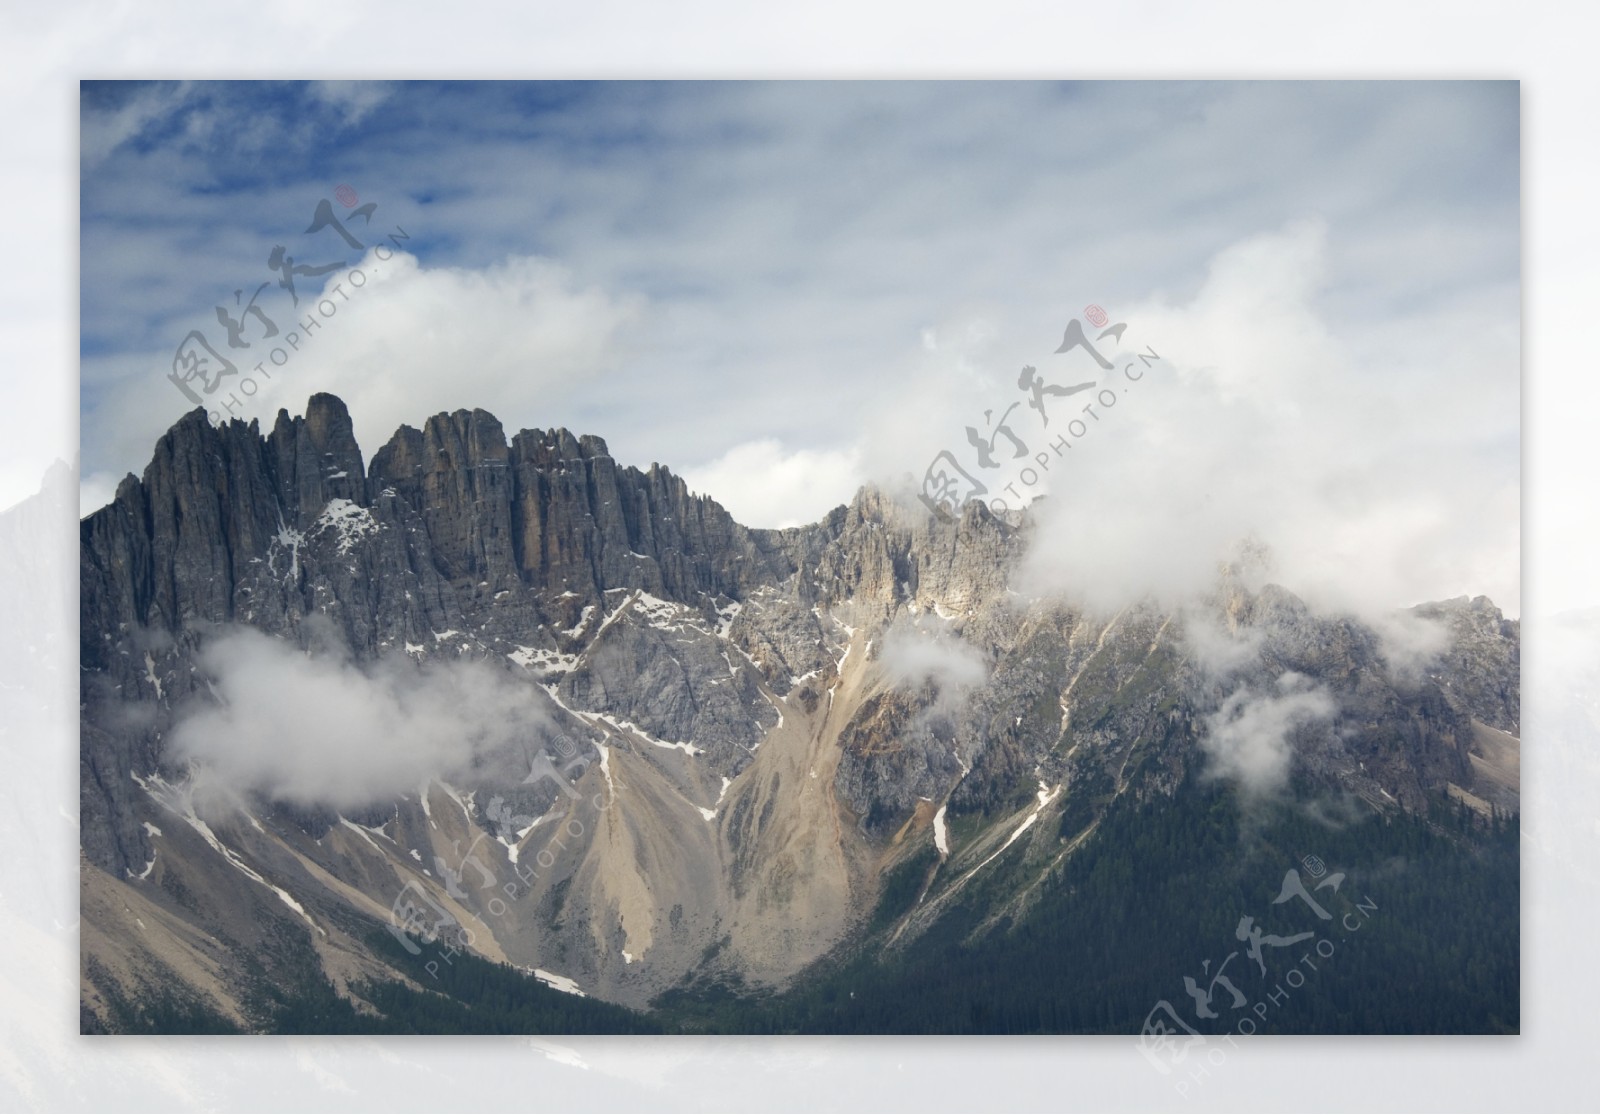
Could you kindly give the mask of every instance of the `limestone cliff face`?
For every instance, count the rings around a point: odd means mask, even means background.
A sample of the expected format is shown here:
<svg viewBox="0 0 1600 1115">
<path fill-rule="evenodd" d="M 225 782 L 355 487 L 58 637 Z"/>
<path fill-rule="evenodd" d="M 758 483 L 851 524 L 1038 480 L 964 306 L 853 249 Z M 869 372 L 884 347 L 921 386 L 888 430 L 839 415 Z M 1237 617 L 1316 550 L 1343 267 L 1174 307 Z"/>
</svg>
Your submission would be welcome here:
<svg viewBox="0 0 1600 1115">
<path fill-rule="evenodd" d="M 1442 790 L 1509 808 L 1516 794 L 1504 771 L 1518 730 L 1518 628 L 1480 597 L 1415 610 L 1444 633 L 1444 647 L 1417 670 L 1396 670 L 1377 633 L 1350 617 L 1316 615 L 1284 589 L 1222 583 L 1216 595 L 1175 616 L 1144 605 L 1108 617 L 1022 593 L 1012 579 L 1032 535 L 1027 515 L 998 518 L 976 503 L 948 522 L 870 488 L 807 528 L 750 531 L 666 469 L 619 466 L 600 439 L 559 430 L 507 432 L 486 411 L 455 411 L 397 431 L 365 467 L 343 402 L 317 394 L 301 419 L 281 412 L 271 432 L 190 413 L 162 438 L 142 478 L 126 477 L 111 505 L 81 521 L 82 827 L 87 915 L 110 920 L 85 936 L 87 1010 L 109 989 L 182 981 L 237 1016 L 244 1000 L 214 942 L 257 955 L 278 935 L 305 935 L 338 987 L 384 969 L 362 940 L 359 924 L 388 924 L 398 894 L 422 895 L 487 956 L 572 977 L 591 993 L 637 1005 L 681 981 L 719 973 L 778 984 L 858 931 L 893 865 L 938 847 L 924 898 L 896 932 L 913 935 L 981 870 L 1023 900 L 1118 794 L 1165 795 L 1211 760 L 1206 741 L 1230 703 L 1314 689 L 1328 714 L 1291 727 L 1292 777 L 1316 791 L 1365 799 L 1374 809 L 1417 808 Z M 540 754 L 565 782 L 488 767 L 463 786 L 434 781 L 351 814 L 248 797 L 225 810 L 196 806 L 188 772 L 166 750 L 175 721 L 217 700 L 201 653 L 214 639 L 241 625 L 364 666 L 479 661 L 528 693 L 527 757 Z M 145 955 L 122 939 L 115 911 L 137 909 L 171 938 Z M 1224 670 L 1197 650 L 1203 630 L 1250 651 Z"/>
</svg>

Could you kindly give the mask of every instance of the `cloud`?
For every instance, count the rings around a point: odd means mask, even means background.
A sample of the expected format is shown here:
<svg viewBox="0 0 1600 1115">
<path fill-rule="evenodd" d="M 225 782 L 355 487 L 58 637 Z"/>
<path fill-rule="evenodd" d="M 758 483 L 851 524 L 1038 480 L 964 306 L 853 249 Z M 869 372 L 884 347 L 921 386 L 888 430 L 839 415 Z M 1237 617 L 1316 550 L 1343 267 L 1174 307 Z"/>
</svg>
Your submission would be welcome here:
<svg viewBox="0 0 1600 1115">
<path fill-rule="evenodd" d="M 550 723 L 530 690 L 486 664 L 470 662 L 418 663 L 389 659 L 362 666 L 334 653 L 312 655 L 285 641 L 242 627 L 211 641 L 200 658 L 220 704 L 196 704 L 181 714 L 171 736 L 173 758 L 200 766 L 206 783 L 304 806 L 321 805 L 348 812 L 413 791 L 428 777 L 459 779 L 472 775 L 515 780 L 526 771 L 526 756 L 542 738 Z"/>
<path fill-rule="evenodd" d="M 1038 487 L 1050 496 L 1037 507 L 1041 524 L 1027 570 L 1036 590 L 1057 590 L 1101 608 L 1115 609 L 1146 596 L 1174 605 L 1215 583 L 1217 564 L 1248 536 L 1271 548 L 1277 581 L 1316 604 L 1373 615 L 1429 599 L 1484 591 L 1511 614 L 1520 606 L 1517 476 L 1518 354 L 1515 333 L 1502 330 L 1484 306 L 1466 305 L 1402 327 L 1390 321 L 1343 337 L 1327 322 L 1321 300 L 1331 248 L 1321 222 L 1301 222 L 1238 243 L 1218 255 L 1197 294 L 1181 303 L 1145 302 L 1117 315 L 1129 325 L 1110 372 L 1101 373 L 1082 352 L 1073 368 L 1095 376 L 1103 403 L 1090 415 L 1060 405 L 1050 432 L 1069 435 L 1071 447 L 1051 455 Z M 1131 365 L 1137 382 L 1124 373 L 1135 353 L 1152 349 L 1160 362 Z"/>
<path fill-rule="evenodd" d="M 1257 627 L 1231 628 L 1214 615 L 1195 607 L 1185 609 L 1183 618 L 1182 637 L 1187 657 L 1215 680 L 1222 681 L 1257 664 L 1266 643 L 1266 632 Z"/>
<path fill-rule="evenodd" d="M 971 689 L 983 683 L 988 675 L 988 667 L 981 652 L 947 631 L 936 621 L 905 622 L 901 620 L 885 634 L 879 653 L 879 660 L 891 684 L 900 688 L 919 688 L 931 684 L 936 688 L 936 699 L 928 715 L 949 715 Z"/>
<path fill-rule="evenodd" d="M 190 89 L 188 83 L 119 83 L 89 83 L 84 87 L 80 139 L 81 157 L 86 170 L 95 167 L 125 143 L 139 136 L 147 126 L 178 109 Z"/>
<path fill-rule="evenodd" d="M 110 473 L 100 472 L 82 478 L 79 493 L 79 516 L 83 517 L 107 505 L 115 498 L 116 490 L 121 478 Z"/>
<path fill-rule="evenodd" d="M 570 399 L 576 384 L 605 379 L 616 371 L 621 338 L 641 313 L 640 303 L 579 283 L 565 267 L 537 257 L 513 257 L 485 269 L 423 268 L 412 255 L 397 251 L 385 262 L 370 253 L 359 268 L 372 276 L 368 290 L 351 290 L 338 318 L 329 318 L 280 376 L 279 397 L 297 398 L 307 385 L 339 395 L 349 404 L 359 445 L 370 457 L 402 423 L 415 425 L 435 413 L 479 406 L 497 415 L 509 432 L 563 423 L 590 432 Z M 331 280 L 323 299 L 338 298 Z M 301 301 L 307 317 L 311 301 Z"/>
<path fill-rule="evenodd" d="M 1201 747 L 1210 759 L 1209 776 L 1234 780 L 1245 794 L 1252 796 L 1271 795 L 1286 787 L 1292 756 L 1291 736 L 1300 728 L 1333 718 L 1338 708 L 1326 688 L 1292 671 L 1280 675 L 1272 692 L 1261 693 L 1242 685 L 1227 698 L 1217 712 L 1207 718 Z"/>
<path fill-rule="evenodd" d="M 323 80 L 310 82 L 309 91 L 312 97 L 334 108 L 340 115 L 345 126 L 353 126 L 360 123 L 376 108 L 390 98 L 392 87 L 390 83 L 378 81 L 342 81 Z"/>
<path fill-rule="evenodd" d="M 684 469 L 682 474 L 693 490 L 712 496 L 728 510 L 736 520 L 746 526 L 784 528 L 817 521 L 840 503 L 839 492 L 853 492 L 860 484 L 859 454 L 853 450 L 796 450 L 788 453 L 777 439 L 763 439 L 737 445 L 717 459 L 704 465 Z"/>
<path fill-rule="evenodd" d="M 1396 681 L 1413 684 L 1420 681 L 1427 671 L 1437 663 L 1439 657 L 1451 644 L 1450 630 L 1443 621 L 1421 617 L 1410 611 L 1396 611 L 1375 617 L 1370 622 L 1379 639 L 1379 652 Z"/>
</svg>

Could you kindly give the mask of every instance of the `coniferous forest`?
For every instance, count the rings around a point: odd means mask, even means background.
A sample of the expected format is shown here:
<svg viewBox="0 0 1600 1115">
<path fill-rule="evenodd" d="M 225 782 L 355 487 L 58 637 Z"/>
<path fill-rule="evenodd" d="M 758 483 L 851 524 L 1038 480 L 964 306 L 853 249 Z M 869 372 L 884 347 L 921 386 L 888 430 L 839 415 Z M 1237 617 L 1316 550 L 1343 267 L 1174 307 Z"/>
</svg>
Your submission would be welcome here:
<svg viewBox="0 0 1600 1115">
<path fill-rule="evenodd" d="M 1137 1033 L 1156 1004 L 1165 1000 L 1198 1033 L 1395 1034 L 1516 1033 L 1519 1028 L 1519 831 L 1515 816 L 1485 818 L 1442 798 L 1426 817 L 1405 814 L 1334 823 L 1301 804 L 1243 810 L 1227 788 L 1188 785 L 1172 799 L 1141 806 L 1119 798 L 1095 833 L 1021 915 L 997 920 L 981 887 L 909 946 L 886 951 L 872 938 L 848 954 L 827 959 L 784 994 L 752 998 L 727 987 L 693 988 L 663 996 L 657 1007 L 681 1028 L 720 1032 L 895 1033 Z M 1275 905 L 1285 878 L 1308 855 L 1324 861 L 1325 881 L 1343 872 L 1339 887 L 1310 892 L 1330 918 L 1322 922 L 1298 899 Z M 1236 933 L 1244 915 L 1269 934 L 1316 933 L 1293 946 L 1261 948 L 1265 977 Z M 1246 1001 L 1239 1009 L 1225 984 L 1212 987 L 1213 1021 L 1197 1019 L 1183 979 L 1191 976 L 1203 993 L 1224 963 L 1224 972 Z M 890 881 L 883 903 L 904 900 Z"/>
</svg>

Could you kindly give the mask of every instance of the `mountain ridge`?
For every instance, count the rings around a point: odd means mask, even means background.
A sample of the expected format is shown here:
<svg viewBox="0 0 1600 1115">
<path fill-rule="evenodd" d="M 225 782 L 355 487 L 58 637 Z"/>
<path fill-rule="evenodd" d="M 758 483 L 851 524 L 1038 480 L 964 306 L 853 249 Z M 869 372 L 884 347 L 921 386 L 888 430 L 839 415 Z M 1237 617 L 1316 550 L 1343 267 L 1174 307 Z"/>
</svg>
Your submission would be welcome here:
<svg viewBox="0 0 1600 1115">
<path fill-rule="evenodd" d="M 100 919 L 117 920 L 111 896 L 131 888 L 174 945 L 147 954 L 86 936 L 85 1010 L 103 1022 L 115 997 L 175 980 L 243 1020 L 250 1012 L 206 937 L 270 959 L 271 932 L 307 934 L 323 971 L 345 997 L 390 968 L 341 923 L 354 916 L 390 921 L 400 893 L 432 904 L 434 923 L 472 930 L 479 955 L 576 979 L 592 994 L 634 1006 L 708 971 L 775 987 L 861 932 L 895 868 L 935 849 L 916 909 L 895 920 L 897 940 L 923 932 L 974 876 L 1003 873 L 1024 905 L 1120 795 L 1172 795 L 1190 774 L 1223 761 L 1206 748 L 1260 710 L 1286 717 L 1282 735 L 1250 760 L 1383 813 L 1450 794 L 1488 812 L 1516 807 L 1505 742 L 1519 731 L 1517 623 L 1472 599 L 1413 609 L 1445 643 L 1434 659 L 1404 669 L 1389 661 L 1383 636 L 1351 617 L 1318 617 L 1287 590 L 1224 574 L 1215 593 L 1183 615 L 1140 604 L 1108 618 L 1015 591 L 1009 578 L 1031 539 L 1031 517 L 972 505 L 945 522 L 868 486 L 813 525 L 750 530 L 663 467 L 618 466 L 601 439 L 560 430 L 506 432 L 489 412 L 461 410 L 401 428 L 364 465 L 344 403 L 324 393 L 262 435 L 256 422 L 214 427 L 193 411 L 161 438 L 143 478 L 126 477 L 112 504 L 80 522 L 84 883 Z M 195 709 L 226 709 L 229 682 L 206 652 L 243 627 L 321 661 L 348 655 L 353 685 L 383 663 L 401 663 L 421 680 L 449 663 L 473 663 L 508 679 L 526 708 L 527 779 L 499 772 L 458 788 L 432 778 L 413 792 L 354 811 L 276 801 L 247 786 L 227 809 L 206 803 L 197 774 L 168 750 Z M 572 839 L 552 853 L 544 821 Z M 1202 632 L 1228 653 L 1202 652 Z"/>
</svg>

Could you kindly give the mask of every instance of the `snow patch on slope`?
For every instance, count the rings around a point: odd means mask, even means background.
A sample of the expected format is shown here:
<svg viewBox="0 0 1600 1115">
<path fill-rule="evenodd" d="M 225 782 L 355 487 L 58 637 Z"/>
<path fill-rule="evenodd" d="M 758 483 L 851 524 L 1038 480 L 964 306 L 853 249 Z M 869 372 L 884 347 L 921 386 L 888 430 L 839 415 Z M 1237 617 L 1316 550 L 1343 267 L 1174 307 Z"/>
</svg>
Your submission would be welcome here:
<svg viewBox="0 0 1600 1115">
<path fill-rule="evenodd" d="M 381 529 L 369 510 L 347 499 L 337 498 L 329 501 L 306 535 L 314 535 L 327 529 L 335 532 L 337 552 L 344 557 L 356 544 Z"/>
<path fill-rule="evenodd" d="M 299 575 L 298 552 L 306 537 L 304 533 L 284 525 L 280 519 L 278 531 L 269 544 L 267 555 L 268 568 L 273 575 L 277 575 L 276 561 L 280 548 L 288 548 L 291 560 L 289 569 L 283 576 L 290 580 L 298 580 Z"/>
<path fill-rule="evenodd" d="M 174 787 L 155 773 L 144 779 L 136 774 L 130 774 L 135 782 L 159 804 L 185 821 L 217 852 L 229 863 L 248 877 L 271 890 L 283 902 L 297 913 L 318 933 L 327 936 L 326 932 L 309 916 L 299 902 L 285 890 L 270 882 L 246 864 L 240 856 L 221 842 L 209 825 L 195 814 L 191 787 Z"/>
<path fill-rule="evenodd" d="M 539 968 L 533 968 L 530 972 L 536 979 L 556 990 L 580 997 L 586 997 L 575 981 L 568 977 L 558 975 Z M 529 973 L 530 969 L 521 969 Z"/>
<path fill-rule="evenodd" d="M 373 840 L 374 835 L 382 837 L 392 843 L 396 843 L 381 827 L 376 829 L 353 822 L 339 814 L 338 819 L 343 826 L 350 829 L 358 834 L 380 854 L 384 854 L 384 849 Z"/>
<path fill-rule="evenodd" d="M 522 667 L 540 670 L 545 673 L 567 673 L 574 669 L 578 661 L 578 655 L 562 653 L 553 649 L 528 647 L 519 645 L 514 651 L 505 655 L 509 660 Z"/>
<path fill-rule="evenodd" d="M 571 628 L 563 632 L 570 637 L 577 638 L 584 628 L 595 609 L 595 605 L 585 605 L 576 624 Z M 576 595 L 568 593 L 563 595 Z"/>
<path fill-rule="evenodd" d="M 704 749 L 698 747 L 691 741 L 674 742 L 657 739 L 632 722 L 619 718 L 607 713 L 591 712 L 581 712 L 580 716 L 590 718 L 591 722 L 598 721 L 621 732 L 631 733 L 660 748 L 682 750 L 691 757 L 704 753 Z"/>
<path fill-rule="evenodd" d="M 1017 829 L 1013 831 L 1002 846 L 971 871 L 968 875 L 974 874 L 996 858 L 1006 850 L 1034 824 L 1045 807 L 1062 789 L 1061 784 L 1051 791 L 1041 780 L 1038 794 L 1039 804 L 1020 825 Z"/>
<path fill-rule="evenodd" d="M 162 683 L 156 673 L 153 654 L 147 650 L 145 656 L 146 678 L 153 686 L 158 700 L 162 699 L 163 695 Z"/>
</svg>

